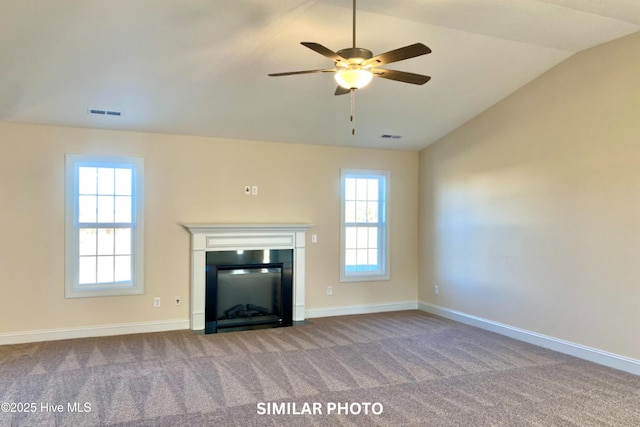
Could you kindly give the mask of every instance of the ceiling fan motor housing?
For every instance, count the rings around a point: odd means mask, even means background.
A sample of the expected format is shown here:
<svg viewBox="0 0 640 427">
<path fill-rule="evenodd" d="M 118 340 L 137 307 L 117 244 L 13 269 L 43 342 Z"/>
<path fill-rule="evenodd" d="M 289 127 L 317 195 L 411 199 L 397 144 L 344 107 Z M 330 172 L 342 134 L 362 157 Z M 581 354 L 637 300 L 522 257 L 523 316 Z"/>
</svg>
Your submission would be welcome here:
<svg viewBox="0 0 640 427">
<path fill-rule="evenodd" d="M 353 59 L 363 59 L 357 63 L 364 61 L 373 57 L 373 55 L 371 51 L 367 49 L 354 47 L 356 48 L 348 48 L 340 50 L 336 53 L 340 56 L 348 60 Z"/>
</svg>

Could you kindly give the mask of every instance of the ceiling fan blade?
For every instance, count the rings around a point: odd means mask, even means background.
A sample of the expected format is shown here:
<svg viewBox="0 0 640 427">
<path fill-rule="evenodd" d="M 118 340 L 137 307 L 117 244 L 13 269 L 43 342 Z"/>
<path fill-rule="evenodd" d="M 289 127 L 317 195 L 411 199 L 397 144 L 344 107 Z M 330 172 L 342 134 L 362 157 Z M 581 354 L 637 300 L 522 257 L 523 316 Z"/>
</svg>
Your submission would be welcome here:
<svg viewBox="0 0 640 427">
<path fill-rule="evenodd" d="M 344 58 L 333 51 L 320 44 L 312 42 L 301 42 L 301 44 L 330 59 L 335 62 L 344 60 Z"/>
<path fill-rule="evenodd" d="M 424 84 L 432 78 L 429 76 L 394 70 L 384 69 L 372 69 L 371 71 L 375 76 L 397 81 L 411 84 L 420 85 Z"/>
<path fill-rule="evenodd" d="M 410 45 L 381 54 L 367 60 L 363 64 L 364 66 L 369 65 L 376 66 L 386 64 L 403 60 L 427 54 L 431 53 L 431 49 L 421 43 L 417 43 Z"/>
<path fill-rule="evenodd" d="M 337 70 L 335 69 L 315 69 L 317 70 L 313 70 L 297 71 L 292 72 L 272 73 L 267 75 L 270 76 L 280 76 L 297 75 L 302 74 L 319 73 L 330 72 L 334 72 Z"/>
<path fill-rule="evenodd" d="M 342 95 L 350 93 L 351 90 L 350 89 L 346 89 L 341 86 L 337 86 L 336 90 L 334 94 L 334 95 L 339 96 L 337 95 Z"/>
</svg>

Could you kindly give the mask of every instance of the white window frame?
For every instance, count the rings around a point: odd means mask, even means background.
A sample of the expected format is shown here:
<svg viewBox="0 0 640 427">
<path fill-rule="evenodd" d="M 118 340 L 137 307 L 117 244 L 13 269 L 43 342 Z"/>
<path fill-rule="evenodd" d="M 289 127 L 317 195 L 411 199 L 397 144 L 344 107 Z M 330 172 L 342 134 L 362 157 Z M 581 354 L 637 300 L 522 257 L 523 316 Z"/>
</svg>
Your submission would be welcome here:
<svg viewBox="0 0 640 427">
<path fill-rule="evenodd" d="M 72 298 L 144 294 L 144 275 L 143 238 L 144 234 L 143 213 L 143 188 L 144 162 L 142 158 L 105 156 L 76 154 L 66 154 L 65 209 L 65 298 Z M 133 173 L 132 178 L 132 216 L 131 220 L 132 236 L 132 246 L 131 281 L 122 282 L 87 284 L 79 285 L 79 228 L 80 230 L 78 199 L 78 169 L 83 166 L 115 168 L 131 168 Z M 114 222 L 105 224 L 118 224 Z"/>
<path fill-rule="evenodd" d="M 340 215 L 340 281 L 345 282 L 368 281 L 381 281 L 390 279 L 389 222 L 389 209 L 390 175 L 389 171 L 379 170 L 349 169 L 341 169 L 341 192 Z M 346 187 L 346 178 L 365 178 L 369 179 L 373 178 L 377 179 L 385 185 L 379 185 L 379 206 L 378 215 L 379 219 L 378 223 L 374 223 L 378 228 L 378 245 L 379 269 L 372 271 L 348 272 L 346 267 L 346 231 L 347 227 L 365 223 L 353 223 L 346 223 L 345 211 Z M 372 223 L 365 224 L 372 227 Z"/>
</svg>

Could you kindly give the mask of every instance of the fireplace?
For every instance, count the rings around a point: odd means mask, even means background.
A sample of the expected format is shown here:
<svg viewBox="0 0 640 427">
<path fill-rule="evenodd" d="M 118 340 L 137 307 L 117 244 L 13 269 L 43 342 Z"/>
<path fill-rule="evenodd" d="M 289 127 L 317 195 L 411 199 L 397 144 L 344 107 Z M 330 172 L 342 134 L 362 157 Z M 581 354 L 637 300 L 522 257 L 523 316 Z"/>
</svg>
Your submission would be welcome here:
<svg viewBox="0 0 640 427">
<path fill-rule="evenodd" d="M 205 324 L 215 320 L 215 329 L 232 330 L 234 322 L 244 322 L 255 321 L 251 328 L 260 327 L 257 323 L 267 318 L 257 319 L 263 316 L 276 316 L 284 322 L 288 322 L 288 313 L 293 322 L 305 320 L 305 248 L 306 232 L 311 226 L 307 224 L 188 224 L 183 226 L 191 232 L 191 329 L 197 333 L 203 333 L 207 328 Z M 237 279 L 243 276 L 251 281 L 266 282 L 261 285 L 246 285 L 261 287 L 263 292 L 260 302 L 229 297 L 225 307 L 215 305 L 215 315 L 210 309 L 212 302 L 208 303 L 211 298 L 208 282 L 211 278 L 212 269 L 216 269 L 218 279 L 222 278 L 222 287 L 234 287 Z M 288 251 L 291 255 L 291 270 L 286 269 L 280 250 Z M 232 258 L 240 253 L 256 252 L 253 256 L 241 261 Z M 285 289 L 281 296 L 265 296 L 281 292 L 278 287 L 286 288 L 289 279 L 291 294 Z M 271 309 L 270 305 L 277 306 L 281 304 L 282 316 Z M 213 261 L 219 253 L 224 253 L 222 262 Z M 226 319 L 219 319 L 220 315 L 230 309 Z M 272 284 L 278 276 L 280 277 L 281 284 Z M 237 320 L 241 317 L 253 317 L 254 319 Z M 221 321 L 224 328 L 218 327 Z M 283 263 L 283 268 L 276 265 Z M 210 331 L 214 325 L 209 325 Z M 268 250 L 268 257 L 264 255 Z"/>
<path fill-rule="evenodd" d="M 213 251 L 206 254 L 206 290 L 205 313 L 205 333 L 211 333 L 240 330 L 286 326 L 292 326 L 292 306 L 293 288 L 292 284 L 293 260 L 293 249 L 267 249 L 262 250 Z"/>
</svg>

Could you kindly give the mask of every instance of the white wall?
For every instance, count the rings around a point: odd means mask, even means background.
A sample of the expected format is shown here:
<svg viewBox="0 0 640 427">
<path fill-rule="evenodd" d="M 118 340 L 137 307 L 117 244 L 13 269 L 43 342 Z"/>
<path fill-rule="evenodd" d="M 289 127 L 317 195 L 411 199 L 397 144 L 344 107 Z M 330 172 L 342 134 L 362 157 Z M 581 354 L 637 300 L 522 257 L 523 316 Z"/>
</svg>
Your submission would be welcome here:
<svg viewBox="0 0 640 427">
<path fill-rule="evenodd" d="M 310 232 L 318 235 L 318 244 L 307 243 L 307 274 L 306 307 L 310 309 L 414 301 L 417 297 L 417 248 L 418 152 L 409 152 L 273 143 L 86 129 L 0 123 L 0 269 L 4 303 L 0 312 L 0 335 L 46 330 L 95 328 L 118 324 L 189 320 L 190 235 L 181 223 L 311 223 L 313 227 Z M 65 153 L 90 153 L 144 157 L 145 164 L 145 294 L 136 296 L 64 299 L 64 173 Z M 391 258 L 392 280 L 385 282 L 339 283 L 339 218 L 340 168 L 385 169 L 391 171 L 391 247 L 394 254 Z M 244 195 L 244 185 L 259 185 L 259 196 Z M 159 309 L 152 306 L 155 295 L 164 302 Z M 178 307 L 171 304 L 176 295 L 186 303 Z M 325 288 L 333 285 L 333 296 L 327 296 Z"/>
<path fill-rule="evenodd" d="M 431 304 L 640 360 L 640 237 L 640 54 L 640 34 L 636 34 L 577 54 L 420 153 L 420 226 L 419 299 Z M 434 284 L 439 286 L 439 296 L 433 293 Z"/>
</svg>

